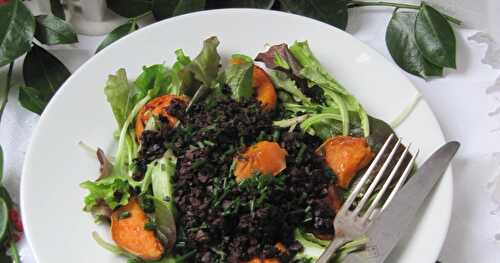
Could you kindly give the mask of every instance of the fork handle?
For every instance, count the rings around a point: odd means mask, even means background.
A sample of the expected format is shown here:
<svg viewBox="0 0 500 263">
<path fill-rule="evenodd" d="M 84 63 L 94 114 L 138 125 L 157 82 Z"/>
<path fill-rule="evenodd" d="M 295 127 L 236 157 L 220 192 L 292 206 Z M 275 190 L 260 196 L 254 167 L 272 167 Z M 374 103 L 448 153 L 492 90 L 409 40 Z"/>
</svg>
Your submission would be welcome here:
<svg viewBox="0 0 500 263">
<path fill-rule="evenodd" d="M 328 263 L 330 259 L 339 247 L 346 243 L 348 240 L 347 238 L 343 237 L 335 237 L 320 257 L 316 262 L 317 263 Z"/>
</svg>

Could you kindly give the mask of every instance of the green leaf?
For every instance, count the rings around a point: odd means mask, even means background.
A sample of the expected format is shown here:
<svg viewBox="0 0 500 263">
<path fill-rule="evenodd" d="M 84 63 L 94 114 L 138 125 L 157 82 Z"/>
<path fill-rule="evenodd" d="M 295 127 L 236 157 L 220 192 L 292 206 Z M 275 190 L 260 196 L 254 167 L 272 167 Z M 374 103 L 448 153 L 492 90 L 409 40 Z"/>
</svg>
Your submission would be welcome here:
<svg viewBox="0 0 500 263">
<path fill-rule="evenodd" d="M 97 53 L 109 45 L 121 38 L 137 30 L 138 26 L 136 22 L 134 21 L 131 21 L 119 26 L 109 33 L 106 37 L 101 43 L 98 47 L 95 53 Z"/>
<path fill-rule="evenodd" d="M 38 105 L 44 107 L 63 83 L 70 75 L 69 70 L 55 57 L 39 46 L 35 44 L 34 45 L 31 50 L 26 55 L 23 66 L 23 75 L 25 84 L 38 92 L 33 93 L 29 88 L 23 90 L 30 93 L 24 95 L 30 95 L 31 99 L 36 99 Z"/>
<path fill-rule="evenodd" d="M 389 23 L 386 34 L 386 44 L 391 55 L 397 64 L 408 73 L 426 78 L 430 76 L 442 76 L 442 68 L 435 65 L 426 60 L 419 49 L 416 43 L 414 29 L 415 27 L 416 13 L 410 12 L 395 12 L 392 17 Z"/>
<path fill-rule="evenodd" d="M 35 36 L 37 40 L 44 44 L 50 45 L 61 44 L 68 44 L 78 42 L 77 36 L 69 24 L 57 17 L 52 15 L 40 15 L 36 17 L 36 25 Z"/>
<path fill-rule="evenodd" d="M 117 14 L 124 17 L 130 18 L 138 16 L 143 14 L 151 10 L 152 4 L 150 0 L 106 0 L 107 7 L 113 11 Z"/>
<path fill-rule="evenodd" d="M 0 144 L 0 183 L 3 179 L 3 175 L 4 163 L 4 157 L 3 150 Z"/>
<path fill-rule="evenodd" d="M 62 5 L 61 0 L 50 0 L 51 11 L 54 16 L 58 17 L 63 20 L 65 20 L 66 17 L 65 16 L 64 9 Z"/>
<path fill-rule="evenodd" d="M 132 89 L 129 84 L 125 69 L 119 69 L 115 75 L 109 75 L 104 90 L 108 101 L 111 106 L 114 115 L 118 125 L 121 130 L 129 114 L 131 108 L 133 104 L 131 101 Z"/>
<path fill-rule="evenodd" d="M 158 20 L 160 20 L 188 13 L 204 10 L 206 2 L 206 0 L 153 0 L 152 5 L 152 9 L 154 17 Z"/>
<path fill-rule="evenodd" d="M 415 39 L 418 46 L 424 57 L 433 64 L 443 67 L 456 68 L 456 39 L 452 28 L 444 16 L 439 12 L 427 4 L 423 3 L 417 15 L 415 25 Z"/>
<path fill-rule="evenodd" d="M 48 102 L 42 98 L 41 97 L 40 93 L 38 90 L 28 86 L 20 86 L 19 89 L 19 98 L 18 98 L 22 106 L 27 109 L 39 115 L 41 115 Z"/>
<path fill-rule="evenodd" d="M 207 9 L 230 8 L 251 8 L 266 9 L 270 9 L 273 5 L 275 1 L 276 0 L 223 0 L 225 1 L 217 0 L 208 0 L 207 3 Z"/>
<path fill-rule="evenodd" d="M 3 241 L 6 237 L 8 233 L 8 224 L 9 212 L 8 207 L 6 201 L 2 198 L 0 198 L 0 241 Z"/>
<path fill-rule="evenodd" d="M 12 0 L 5 4 L 0 6 L 0 67 L 10 63 L 25 53 L 30 49 L 35 29 L 35 20 L 31 13 L 20 0 Z"/>
<path fill-rule="evenodd" d="M 88 190 L 89 194 L 85 198 L 84 202 L 85 204 L 84 211 L 91 212 L 96 205 L 102 200 L 112 209 L 125 205 L 128 203 L 130 195 L 130 187 L 129 180 L 133 180 L 127 176 L 119 176 L 113 175 L 104 178 L 95 182 L 89 181 L 84 182 L 80 184 L 81 187 Z"/>
<path fill-rule="evenodd" d="M 167 245 L 167 249 L 171 249 L 175 243 L 176 239 L 176 232 L 177 234 L 176 228 L 175 219 L 171 204 L 173 202 L 167 202 L 153 195 L 153 199 L 155 206 L 155 217 L 157 224 L 157 233 L 161 240 L 163 240 Z"/>
<path fill-rule="evenodd" d="M 329 24 L 334 26 L 340 29 L 345 30 L 348 20 L 348 16 L 347 5 L 348 1 L 344 0 L 279 0 L 280 3 L 283 10 L 293 13 L 313 18 Z"/>
<path fill-rule="evenodd" d="M 181 91 L 186 94 L 191 94 L 191 92 L 185 93 L 186 90 L 189 90 L 189 88 L 193 88 L 192 85 L 193 78 L 192 73 L 187 70 L 185 67 L 191 63 L 190 57 L 185 55 L 182 49 L 175 50 L 177 61 L 173 65 L 171 70 L 169 73 L 171 81 L 169 88 L 168 93 L 177 95 L 181 95 Z M 195 93 L 195 89 L 192 93 L 193 94 Z"/>
<path fill-rule="evenodd" d="M 306 97 L 302 92 L 297 86 L 295 82 L 295 81 L 288 77 L 286 73 L 278 71 L 273 71 L 269 73 L 269 75 L 276 87 L 289 93 L 296 99 L 300 101 L 304 104 L 308 104 L 311 102 L 310 98 Z"/>
<path fill-rule="evenodd" d="M 173 203 L 173 178 L 175 174 L 176 170 L 177 159 L 171 150 L 168 150 L 161 159 L 157 160 L 153 166 L 151 171 L 152 187 L 154 196 L 162 200 L 169 199 L 169 203 L 168 208 L 172 210 L 174 208 Z"/>
<path fill-rule="evenodd" d="M 148 67 L 144 67 L 143 72 L 134 82 L 137 91 L 137 95 L 136 99 L 142 99 L 150 90 L 154 93 L 150 97 L 157 97 L 157 96 L 169 93 L 168 87 L 171 81 L 168 77 L 169 73 L 166 67 L 162 64 L 156 64 Z"/>
<path fill-rule="evenodd" d="M 204 41 L 203 48 L 199 55 L 187 66 L 188 70 L 192 72 L 197 80 L 201 81 L 204 85 L 208 87 L 212 87 L 214 81 L 217 77 L 218 71 L 219 71 L 220 57 L 217 52 L 217 48 L 219 44 L 219 40 L 215 37 L 211 37 Z"/>
<path fill-rule="evenodd" d="M 226 72 L 226 81 L 227 85 L 231 88 L 232 92 L 232 96 L 236 101 L 240 101 L 244 99 L 250 98 L 253 94 L 252 80 L 253 72 L 253 63 L 249 62 L 238 64 L 231 64 L 227 67 Z"/>
</svg>

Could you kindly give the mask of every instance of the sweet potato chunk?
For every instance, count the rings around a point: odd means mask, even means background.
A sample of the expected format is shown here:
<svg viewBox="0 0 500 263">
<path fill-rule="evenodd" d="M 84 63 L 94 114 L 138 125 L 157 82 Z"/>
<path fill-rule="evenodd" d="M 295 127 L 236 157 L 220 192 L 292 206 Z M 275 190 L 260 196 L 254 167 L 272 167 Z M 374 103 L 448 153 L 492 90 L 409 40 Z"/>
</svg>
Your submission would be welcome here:
<svg viewBox="0 0 500 263">
<path fill-rule="evenodd" d="M 149 222 L 149 220 L 140 205 L 137 199 L 133 199 L 125 206 L 120 208 L 112 213 L 111 220 L 111 229 L 112 237 L 116 244 L 121 248 L 132 254 L 137 256 L 145 260 L 156 260 L 160 259 L 164 252 L 164 248 L 153 232 L 144 228 L 145 224 Z"/>
<path fill-rule="evenodd" d="M 238 182 L 251 177 L 255 172 L 259 172 L 265 175 L 271 175 L 275 176 L 277 175 L 286 168 L 286 160 L 287 152 L 279 146 L 279 144 L 275 142 L 265 141 L 261 141 L 249 147 L 242 153 L 237 156 L 235 169 L 234 173 Z"/>
<path fill-rule="evenodd" d="M 268 258 L 263 260 L 257 257 L 255 257 L 245 263 L 280 263 L 279 259 L 275 258 Z M 282 253 L 286 252 L 286 250 L 285 246 L 281 243 L 277 243 L 275 246 L 275 247 L 278 251 Z"/>
<path fill-rule="evenodd" d="M 185 96 L 168 95 L 164 95 L 156 98 L 150 101 L 143 106 L 138 113 L 136 118 L 135 129 L 137 140 L 139 140 L 144 130 L 146 124 L 151 116 L 162 116 L 166 118 L 170 126 L 174 127 L 177 123 L 177 119 L 166 112 L 166 108 L 170 106 L 170 105 L 174 99 L 181 101 L 188 104 L 189 98 Z"/>
<path fill-rule="evenodd" d="M 338 136 L 325 141 L 316 151 L 317 154 L 323 157 L 326 163 L 333 171 L 337 175 L 337 180 L 336 184 L 340 187 L 347 188 L 351 181 L 358 171 L 368 165 L 373 158 L 373 153 L 364 138 L 353 137 L 349 136 Z"/>
<path fill-rule="evenodd" d="M 253 68 L 252 85 L 255 89 L 256 94 L 256 98 L 262 105 L 266 110 L 272 110 L 275 108 L 277 100 L 277 94 L 274 86 L 272 81 L 264 70 L 254 64 Z M 240 64 L 245 62 L 240 59 L 233 59 L 229 62 L 232 64 Z"/>
<path fill-rule="evenodd" d="M 256 96 L 257 100 L 261 103 L 266 110 L 271 110 L 275 108 L 277 100 L 277 94 L 273 84 L 271 80 L 265 71 L 261 68 L 255 65 L 254 64 L 252 83 L 256 90 Z"/>
</svg>

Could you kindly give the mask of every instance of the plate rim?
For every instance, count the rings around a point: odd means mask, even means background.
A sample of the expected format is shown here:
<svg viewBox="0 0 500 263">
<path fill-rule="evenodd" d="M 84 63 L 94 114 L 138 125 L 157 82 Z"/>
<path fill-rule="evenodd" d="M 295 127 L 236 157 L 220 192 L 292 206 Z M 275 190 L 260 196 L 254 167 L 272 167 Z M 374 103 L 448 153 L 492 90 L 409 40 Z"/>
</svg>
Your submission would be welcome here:
<svg viewBox="0 0 500 263">
<path fill-rule="evenodd" d="M 64 92 L 69 89 L 68 83 L 71 83 L 73 78 L 90 65 L 92 61 L 109 52 L 112 52 L 114 46 L 119 45 L 140 32 L 152 30 L 157 27 L 161 27 L 165 24 L 178 20 L 186 19 L 197 16 L 210 16 L 216 14 L 220 15 L 226 13 L 240 13 L 245 12 L 249 13 L 266 14 L 285 17 L 290 16 L 296 19 L 301 19 L 306 23 L 312 23 L 321 24 L 328 27 L 337 33 L 346 35 L 371 52 L 381 60 L 385 61 L 387 65 L 397 70 L 401 74 L 404 79 L 416 92 L 420 93 L 412 81 L 396 66 L 394 62 L 384 56 L 378 51 L 348 32 L 339 29 L 324 22 L 307 17 L 281 11 L 263 9 L 245 8 L 226 8 L 222 9 L 203 10 L 182 15 L 155 22 L 125 36 L 114 42 L 107 47 L 91 57 L 77 68 L 61 86 L 53 96 L 40 117 L 32 134 L 29 140 L 22 167 L 22 172 L 20 178 L 20 206 L 21 215 L 25 214 L 26 209 L 28 209 L 26 202 L 27 199 L 25 187 L 30 168 L 30 164 L 34 154 L 34 143 L 40 135 L 41 132 L 40 123 L 44 122 L 47 117 L 47 112 L 51 111 L 54 104 Z M 446 187 L 445 192 L 448 193 L 447 200 L 447 208 L 441 216 L 445 217 L 446 227 L 442 236 L 435 239 L 440 245 L 436 247 L 436 251 L 433 261 L 437 260 L 446 239 L 451 219 L 454 196 L 453 177 L 453 167 L 451 163 L 441 180 L 447 183 L 439 187 Z M 24 232 L 27 242 L 36 261 L 39 261 L 30 236 L 31 230 L 28 224 L 29 220 L 24 218 Z M 418 103 L 424 103 L 432 115 L 439 129 L 440 140 L 446 142 L 442 127 L 435 113 L 423 96 Z"/>
</svg>

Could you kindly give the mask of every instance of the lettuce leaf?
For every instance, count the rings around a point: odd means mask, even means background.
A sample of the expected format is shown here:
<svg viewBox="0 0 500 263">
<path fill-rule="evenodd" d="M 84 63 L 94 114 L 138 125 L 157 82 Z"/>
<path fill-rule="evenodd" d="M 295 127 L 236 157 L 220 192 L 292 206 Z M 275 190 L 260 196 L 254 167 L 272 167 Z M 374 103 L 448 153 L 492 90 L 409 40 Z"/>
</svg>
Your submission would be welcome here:
<svg viewBox="0 0 500 263">
<path fill-rule="evenodd" d="M 254 90 L 252 86 L 253 64 L 254 63 L 242 60 L 244 62 L 240 64 L 230 64 L 227 68 L 225 72 L 226 84 L 230 87 L 232 92 L 232 96 L 236 101 L 240 101 L 244 99 L 249 98 L 253 95 Z"/>
<path fill-rule="evenodd" d="M 273 82 L 276 88 L 283 90 L 291 94 L 297 100 L 306 105 L 310 105 L 311 99 L 304 95 L 302 91 L 298 88 L 294 80 L 293 80 L 286 75 L 288 74 L 278 71 L 273 71 L 268 74 Z"/>
<path fill-rule="evenodd" d="M 161 159 L 154 162 L 152 166 L 147 168 L 150 169 L 153 194 L 153 200 L 155 204 L 155 218 L 158 225 L 157 229 L 158 235 L 164 242 L 170 250 L 175 243 L 176 237 L 176 227 L 174 215 L 175 211 L 173 203 L 173 176 L 175 175 L 177 160 L 172 151 L 168 150 Z"/>
<path fill-rule="evenodd" d="M 91 212 L 96 205 L 98 205 L 99 201 L 104 201 L 109 208 L 113 209 L 127 204 L 130 196 L 129 192 L 130 188 L 130 183 L 129 185 L 130 178 L 126 176 L 109 176 L 95 182 L 89 181 L 84 182 L 80 184 L 81 187 L 88 190 L 89 194 L 85 198 L 84 202 L 85 204 L 84 211 Z"/>
<path fill-rule="evenodd" d="M 133 88 L 129 85 L 126 73 L 123 68 L 117 71 L 115 75 L 109 75 L 104 91 L 108 101 L 111 106 L 114 115 L 120 130 L 125 122 L 133 104 L 132 98 L 133 94 Z"/>
<path fill-rule="evenodd" d="M 217 51 L 217 48 L 219 44 L 219 40 L 215 37 L 210 37 L 204 41 L 203 47 L 199 55 L 187 66 L 188 70 L 194 74 L 194 78 L 201 82 L 207 87 L 211 87 L 213 86 L 218 74 L 220 62 L 220 57 Z"/>
<path fill-rule="evenodd" d="M 323 90 L 330 101 L 326 104 L 334 104 L 340 111 L 343 123 L 342 132 L 345 135 L 349 133 L 350 121 L 348 111 L 353 111 L 357 113 L 361 122 L 364 136 L 368 137 L 370 134 L 369 120 L 366 112 L 359 102 L 339 83 L 332 77 L 314 56 L 306 40 L 303 42 L 296 42 L 290 47 L 290 51 L 303 67 L 299 75 L 308 80 L 311 84 L 319 86 Z"/>
<path fill-rule="evenodd" d="M 295 57 L 291 53 L 289 49 L 287 44 L 280 44 L 269 47 L 268 51 L 264 52 L 258 54 L 255 60 L 262 62 L 270 69 L 274 69 L 279 70 L 290 73 L 295 76 L 300 77 L 300 72 L 302 67 Z"/>
<path fill-rule="evenodd" d="M 171 80 L 169 74 L 169 70 L 162 64 L 156 64 L 151 66 L 143 68 L 143 72 L 139 76 L 134 82 L 137 92 L 136 99 L 139 100 L 145 97 L 150 90 L 154 93 L 152 97 L 155 97 L 164 94 L 168 94 L 168 88 L 170 84 Z"/>
</svg>

